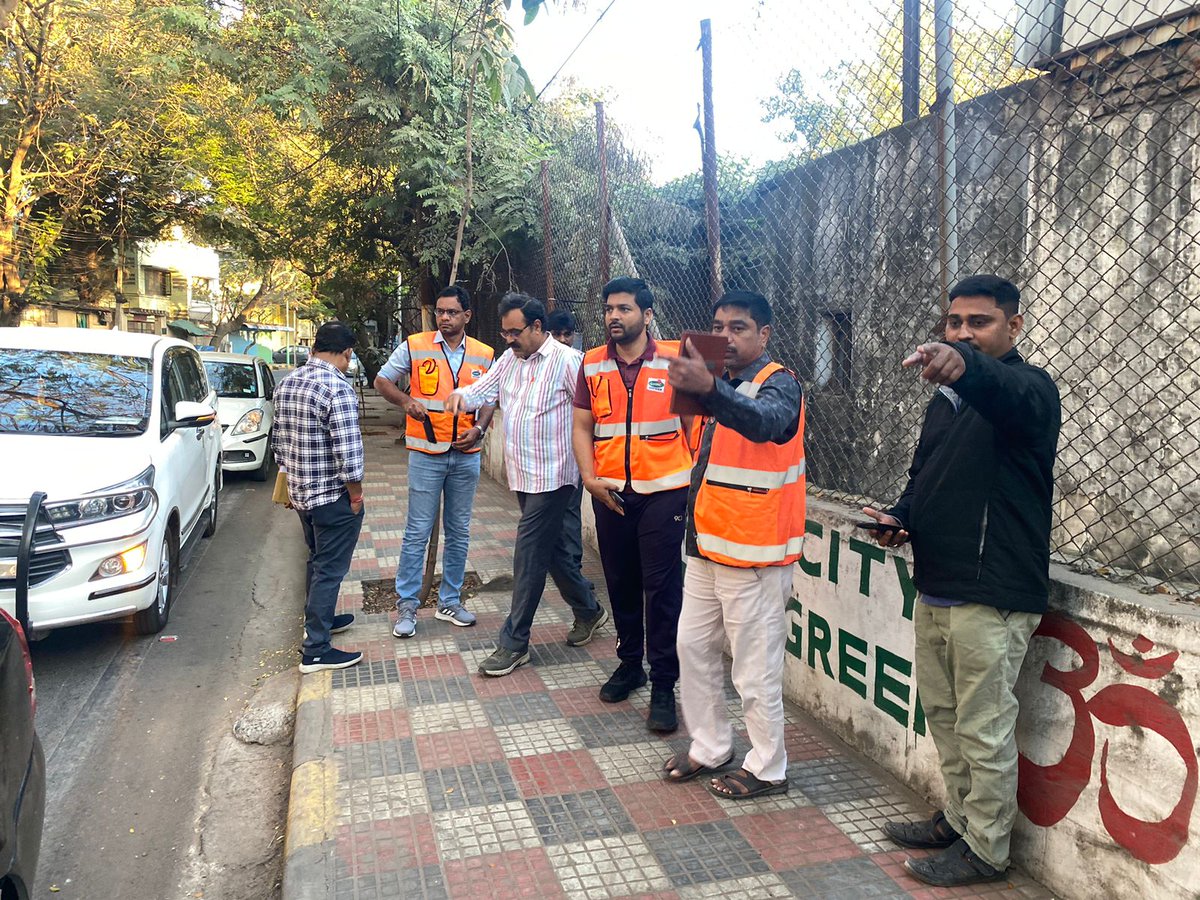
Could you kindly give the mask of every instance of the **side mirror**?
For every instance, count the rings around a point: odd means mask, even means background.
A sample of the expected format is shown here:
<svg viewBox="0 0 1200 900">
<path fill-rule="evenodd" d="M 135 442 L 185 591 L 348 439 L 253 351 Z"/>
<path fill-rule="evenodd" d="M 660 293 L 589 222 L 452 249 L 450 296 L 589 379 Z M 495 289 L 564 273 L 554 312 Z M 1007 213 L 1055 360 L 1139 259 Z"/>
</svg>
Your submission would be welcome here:
<svg viewBox="0 0 1200 900">
<path fill-rule="evenodd" d="M 180 401 L 175 404 L 172 427 L 179 428 L 198 427 L 207 426 L 216 420 L 216 410 L 209 404 L 190 401 Z"/>
</svg>

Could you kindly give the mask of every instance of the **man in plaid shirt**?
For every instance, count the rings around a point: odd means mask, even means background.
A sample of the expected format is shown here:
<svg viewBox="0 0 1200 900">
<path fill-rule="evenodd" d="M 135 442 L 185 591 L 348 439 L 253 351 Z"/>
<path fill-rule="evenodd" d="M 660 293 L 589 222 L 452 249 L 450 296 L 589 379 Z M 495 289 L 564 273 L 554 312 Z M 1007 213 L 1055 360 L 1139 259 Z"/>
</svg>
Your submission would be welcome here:
<svg viewBox="0 0 1200 900">
<path fill-rule="evenodd" d="M 330 322 L 318 328 L 309 361 L 282 380 L 276 390 L 272 447 L 280 467 L 287 475 L 289 504 L 299 514 L 309 552 L 306 573 L 305 633 L 300 671 L 304 673 L 350 667 L 361 661 L 362 654 L 332 648 L 330 635 L 348 629 L 355 617 L 351 614 L 334 615 L 340 584 L 348 571 L 363 521 L 363 492 L 364 456 L 355 391 L 344 375 L 349 368 L 356 335 L 342 323 Z"/>
</svg>

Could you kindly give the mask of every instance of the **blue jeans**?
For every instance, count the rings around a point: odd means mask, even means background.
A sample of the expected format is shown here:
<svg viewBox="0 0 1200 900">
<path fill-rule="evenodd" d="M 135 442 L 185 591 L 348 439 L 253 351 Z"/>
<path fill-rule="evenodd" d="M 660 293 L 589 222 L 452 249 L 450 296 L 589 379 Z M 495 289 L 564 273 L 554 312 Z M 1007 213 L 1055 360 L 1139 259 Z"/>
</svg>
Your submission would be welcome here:
<svg viewBox="0 0 1200 900">
<path fill-rule="evenodd" d="M 554 491 L 539 493 L 516 492 L 521 511 L 513 563 L 514 586 L 510 613 L 500 632 L 498 644 L 507 650 L 522 653 L 528 649 L 531 625 L 543 593 L 547 574 L 551 577 L 577 619 L 592 620 L 600 611 L 593 584 L 581 574 L 582 549 L 580 512 L 581 486 L 569 485 Z"/>
<path fill-rule="evenodd" d="M 297 510 L 309 552 L 306 568 L 305 636 L 301 652 L 307 656 L 320 656 L 330 649 L 330 631 L 341 583 L 349 570 L 363 521 L 363 512 L 355 513 L 351 510 L 348 493 L 344 492 L 338 500 L 309 510 Z"/>
<path fill-rule="evenodd" d="M 408 453 L 408 499 L 407 518 L 395 583 L 398 611 L 415 611 L 421 602 L 418 595 L 423 581 L 426 553 L 440 501 L 442 508 L 442 532 L 443 562 L 438 604 L 442 610 L 460 604 L 468 550 L 473 504 L 480 475 L 481 453 L 467 453 L 452 450 L 437 455 L 414 451 Z"/>
</svg>

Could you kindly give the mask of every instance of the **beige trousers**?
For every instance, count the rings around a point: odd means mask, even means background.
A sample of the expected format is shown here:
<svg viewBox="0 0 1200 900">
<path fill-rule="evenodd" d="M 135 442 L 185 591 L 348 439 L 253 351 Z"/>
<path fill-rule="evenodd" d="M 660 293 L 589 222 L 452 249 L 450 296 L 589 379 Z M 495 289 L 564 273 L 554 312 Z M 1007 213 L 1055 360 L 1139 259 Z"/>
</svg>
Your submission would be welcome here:
<svg viewBox="0 0 1200 900">
<path fill-rule="evenodd" d="M 784 717 L 782 687 L 786 630 L 785 604 L 792 588 L 794 565 L 757 568 L 735 568 L 688 556 L 683 588 L 683 604 L 678 626 L 677 647 L 680 666 L 680 694 L 683 718 L 693 741 L 689 752 L 694 761 L 710 767 L 724 762 L 732 751 L 733 730 L 725 707 L 723 650 L 727 636 L 732 656 L 732 680 L 740 696 L 751 748 L 742 765 L 748 772 L 765 781 L 781 781 L 785 776 L 787 762 L 784 740 Z"/>
</svg>

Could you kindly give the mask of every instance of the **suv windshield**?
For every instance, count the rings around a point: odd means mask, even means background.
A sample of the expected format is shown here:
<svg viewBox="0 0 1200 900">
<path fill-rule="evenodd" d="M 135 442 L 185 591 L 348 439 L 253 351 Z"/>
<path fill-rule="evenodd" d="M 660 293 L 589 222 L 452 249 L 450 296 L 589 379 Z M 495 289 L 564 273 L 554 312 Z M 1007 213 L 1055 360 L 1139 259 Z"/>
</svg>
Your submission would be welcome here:
<svg viewBox="0 0 1200 900">
<path fill-rule="evenodd" d="M 123 436 L 143 433 L 147 427 L 151 406 L 151 358 L 90 353 L 74 353 L 58 350 L 6 349 L 0 355 L 0 432 L 103 436 Z"/>
<path fill-rule="evenodd" d="M 258 389 L 253 364 L 226 362 L 205 361 L 205 367 L 210 385 L 217 393 L 219 397 L 247 397 L 252 398 L 258 396 Z"/>
</svg>

